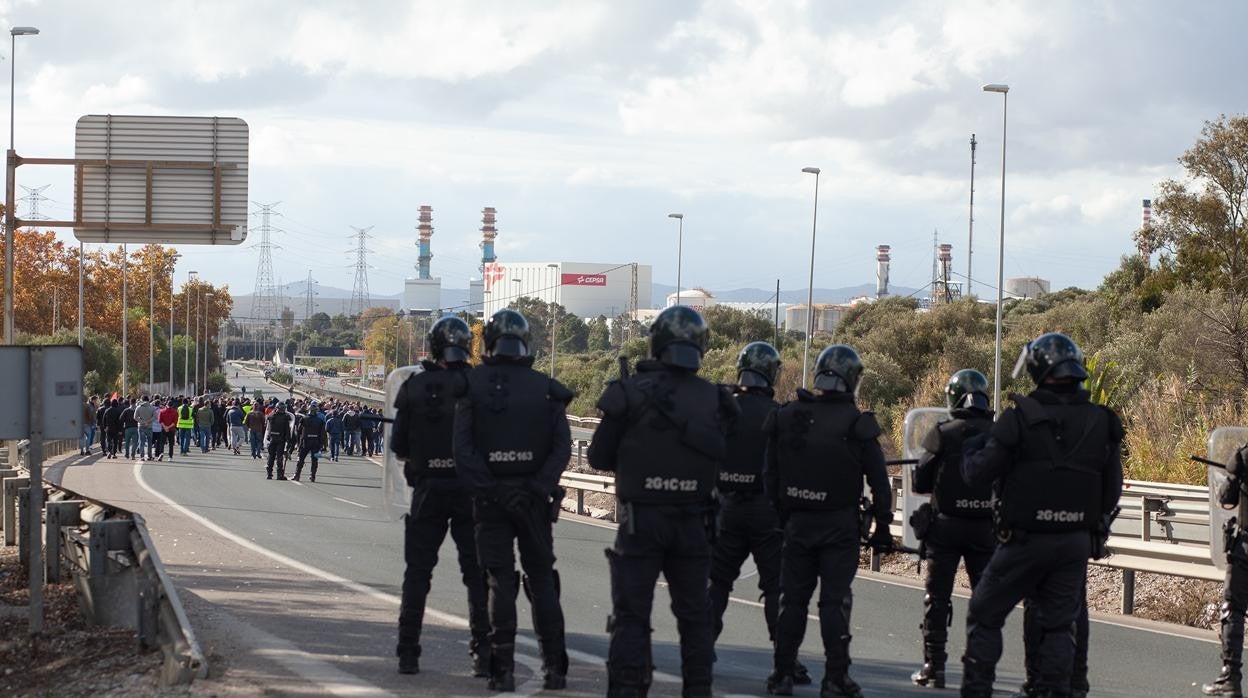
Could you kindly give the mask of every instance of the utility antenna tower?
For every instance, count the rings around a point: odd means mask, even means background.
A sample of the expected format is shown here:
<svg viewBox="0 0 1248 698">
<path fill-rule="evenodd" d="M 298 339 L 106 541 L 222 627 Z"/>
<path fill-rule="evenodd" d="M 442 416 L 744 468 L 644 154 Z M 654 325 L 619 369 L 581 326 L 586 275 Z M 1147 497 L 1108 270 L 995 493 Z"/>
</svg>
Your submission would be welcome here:
<svg viewBox="0 0 1248 698">
<path fill-rule="evenodd" d="M 638 309 L 638 263 L 631 263 L 631 289 L 629 299 L 628 318 L 623 335 L 625 341 L 632 339 L 632 334 L 633 324 L 636 320 Z"/>
<path fill-rule="evenodd" d="M 254 203 L 260 207 L 261 224 L 259 228 L 260 240 L 257 246 L 259 250 L 259 258 L 250 314 L 251 321 L 259 326 L 267 328 L 277 317 L 279 310 L 272 264 L 272 250 L 278 247 L 271 242 L 271 233 L 280 230 L 271 225 L 270 218 L 279 202 L 268 204 Z"/>
<path fill-rule="evenodd" d="M 975 174 L 977 141 L 973 132 L 970 142 L 971 163 L 970 174 L 970 196 L 968 218 L 967 274 L 966 279 L 966 295 L 971 295 L 973 274 L 972 267 L 974 215 L 974 180 Z"/>
<path fill-rule="evenodd" d="M 40 214 L 39 209 L 40 202 L 49 200 L 41 194 L 52 185 L 43 185 L 35 187 L 30 187 L 23 185 L 18 185 L 27 193 L 18 200 L 26 204 L 27 215 L 24 217 L 31 220 L 45 220 L 47 217 Z"/>
<path fill-rule="evenodd" d="M 366 240 L 371 237 L 368 233 L 373 227 L 359 228 L 352 226 L 352 230 L 356 231 L 350 236 L 356 240 L 356 246 L 354 250 L 356 256 L 354 285 L 349 310 L 350 315 L 357 318 L 371 305 L 367 273 L 369 267 L 366 260 L 367 253 L 371 251 L 366 246 Z"/>
<path fill-rule="evenodd" d="M 311 269 L 309 271 L 305 288 L 305 321 L 309 319 L 313 315 L 315 308 L 314 297 L 318 295 L 316 288 L 317 283 L 312 277 Z"/>
</svg>

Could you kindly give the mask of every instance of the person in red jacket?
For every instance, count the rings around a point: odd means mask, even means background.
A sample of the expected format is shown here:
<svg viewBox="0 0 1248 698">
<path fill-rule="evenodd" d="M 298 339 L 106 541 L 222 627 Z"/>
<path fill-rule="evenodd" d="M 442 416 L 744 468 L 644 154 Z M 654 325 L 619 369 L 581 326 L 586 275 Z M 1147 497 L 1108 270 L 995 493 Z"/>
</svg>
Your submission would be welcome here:
<svg viewBox="0 0 1248 698">
<path fill-rule="evenodd" d="M 163 446 L 168 450 L 169 460 L 173 461 L 175 446 L 177 415 L 177 411 L 173 405 L 175 401 L 171 399 L 164 403 L 157 415 L 157 419 L 163 429 L 159 437 L 158 449 Z M 158 455 L 157 461 L 163 461 L 163 455 Z"/>
</svg>

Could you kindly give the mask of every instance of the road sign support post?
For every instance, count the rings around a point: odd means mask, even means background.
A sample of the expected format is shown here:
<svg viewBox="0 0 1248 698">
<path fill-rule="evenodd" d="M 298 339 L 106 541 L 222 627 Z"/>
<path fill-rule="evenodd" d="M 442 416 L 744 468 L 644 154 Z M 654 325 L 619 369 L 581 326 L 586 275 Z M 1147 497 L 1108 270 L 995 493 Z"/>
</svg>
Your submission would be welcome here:
<svg viewBox="0 0 1248 698">
<path fill-rule="evenodd" d="M 42 551 L 42 511 L 43 489 L 42 471 L 44 431 L 43 421 L 44 357 L 42 348 L 31 348 L 29 363 L 30 368 L 29 393 L 30 419 L 28 455 L 28 465 L 30 481 L 28 534 L 30 549 L 29 580 L 29 632 L 32 637 L 40 635 L 42 631 L 43 609 L 43 599 L 42 590 L 44 574 Z"/>
</svg>

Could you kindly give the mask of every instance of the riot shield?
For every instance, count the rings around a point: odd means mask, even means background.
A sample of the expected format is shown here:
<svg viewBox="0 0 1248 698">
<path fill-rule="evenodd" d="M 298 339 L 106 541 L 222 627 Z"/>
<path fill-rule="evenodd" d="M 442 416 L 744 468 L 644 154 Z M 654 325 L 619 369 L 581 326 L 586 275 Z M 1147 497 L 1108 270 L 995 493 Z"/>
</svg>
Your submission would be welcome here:
<svg viewBox="0 0 1248 698">
<path fill-rule="evenodd" d="M 403 470 L 403 462 L 395 456 L 387 441 L 383 450 L 383 500 L 384 508 L 391 520 L 397 520 L 410 510 L 411 490 L 407 485 Z M 384 381 L 385 400 L 383 408 L 383 417 L 393 420 L 397 414 L 393 406 L 399 390 L 408 377 L 423 371 L 423 367 L 416 365 L 400 367 L 391 372 Z M 393 422 L 387 431 L 393 433 Z"/>
<path fill-rule="evenodd" d="M 916 460 L 920 459 L 928 453 L 921 445 L 925 437 L 938 423 L 949 419 L 949 411 L 944 408 L 928 407 L 910 410 L 904 419 L 903 434 L 903 458 Z M 918 548 L 920 544 L 910 524 L 910 518 L 913 512 L 931 499 L 929 495 L 913 494 L 912 485 L 915 464 L 901 465 L 902 479 L 902 507 L 901 516 L 903 524 L 903 545 L 912 548 Z"/>
<path fill-rule="evenodd" d="M 1226 570 L 1227 562 L 1224 546 L 1223 532 L 1227 521 L 1238 514 L 1236 509 L 1225 509 L 1220 506 L 1217 493 L 1219 488 L 1229 477 L 1224 469 L 1213 466 L 1207 466 L 1207 472 L 1210 532 L 1209 548 L 1212 561 L 1219 570 Z M 1215 429 L 1210 435 L 1207 447 L 1207 459 L 1224 464 L 1231 462 L 1235 456 L 1236 451 L 1248 442 L 1248 427 L 1236 426 L 1223 426 Z M 1238 522 L 1243 526 L 1245 521 Z"/>
</svg>

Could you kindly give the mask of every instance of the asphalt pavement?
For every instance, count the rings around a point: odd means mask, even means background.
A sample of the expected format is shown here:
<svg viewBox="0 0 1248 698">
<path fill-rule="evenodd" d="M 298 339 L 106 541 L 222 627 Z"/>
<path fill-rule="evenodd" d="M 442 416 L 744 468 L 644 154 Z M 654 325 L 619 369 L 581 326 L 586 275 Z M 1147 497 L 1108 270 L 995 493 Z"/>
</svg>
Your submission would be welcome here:
<svg viewBox="0 0 1248 698">
<path fill-rule="evenodd" d="M 317 483 L 265 481 L 261 462 L 220 450 L 206 454 L 197 453 L 169 462 L 131 463 L 74 458 L 65 469 L 64 484 L 89 495 L 115 499 L 146 515 L 167 565 L 225 666 L 278 694 L 402 695 L 406 694 L 487 695 L 484 682 L 469 677 L 463 621 L 465 602 L 452 544 L 446 541 L 430 594 L 422 675 L 398 676 L 393 657 L 398 598 L 403 570 L 402 523 L 388 519 L 382 507 L 380 467 L 358 456 L 322 462 Z M 1108 618 L 1092 623 L 1092 696 L 1172 696 L 1193 694 L 1193 684 L 1217 673 L 1217 649 L 1207 633 L 1130 619 Z M 915 687 L 907 679 L 922 655 L 918 628 L 923 594 L 910 580 L 863 573 L 854 584 L 852 674 L 868 696 L 925 696 L 933 692 Z M 603 551 L 614 537 L 613 526 L 568 515 L 556 525 L 556 546 L 572 665 L 568 695 L 602 695 L 605 690 L 606 620 L 610 610 L 608 572 Z M 729 695 L 762 695 L 772 660 L 754 576 L 738 582 L 717 650 L 716 693 Z M 653 620 L 654 658 L 660 674 L 653 695 L 679 695 L 679 653 L 674 620 L 663 602 L 667 590 L 658 589 Z M 1021 613 L 1015 613 L 1006 629 L 1006 653 L 997 675 L 999 692 L 1021 684 Z M 523 636 L 518 680 L 521 694 L 540 691 L 527 602 L 519 597 Z M 823 664 L 814 605 L 802 657 L 816 678 L 816 686 L 798 689 L 798 695 L 816 695 Z M 950 655 L 959 656 L 964 635 L 965 599 L 956 599 Z M 244 371 L 230 381 L 239 389 L 274 392 L 258 375 Z M 956 660 L 950 663 L 950 685 L 958 685 L 961 668 Z"/>
</svg>

